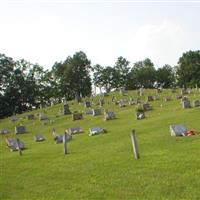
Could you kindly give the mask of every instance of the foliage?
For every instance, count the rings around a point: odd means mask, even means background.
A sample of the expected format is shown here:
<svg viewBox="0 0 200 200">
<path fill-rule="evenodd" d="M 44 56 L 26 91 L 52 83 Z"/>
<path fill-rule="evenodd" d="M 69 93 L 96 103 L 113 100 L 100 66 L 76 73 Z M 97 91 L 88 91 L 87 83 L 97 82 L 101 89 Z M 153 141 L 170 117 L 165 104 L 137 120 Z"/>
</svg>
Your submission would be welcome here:
<svg viewBox="0 0 200 200">
<path fill-rule="evenodd" d="M 200 52 L 199 50 L 197 51 L 189 51 L 183 54 L 179 59 L 177 69 L 177 73 L 178 85 L 182 87 L 182 86 L 187 87 L 195 87 L 196 83 L 200 88 Z"/>
</svg>

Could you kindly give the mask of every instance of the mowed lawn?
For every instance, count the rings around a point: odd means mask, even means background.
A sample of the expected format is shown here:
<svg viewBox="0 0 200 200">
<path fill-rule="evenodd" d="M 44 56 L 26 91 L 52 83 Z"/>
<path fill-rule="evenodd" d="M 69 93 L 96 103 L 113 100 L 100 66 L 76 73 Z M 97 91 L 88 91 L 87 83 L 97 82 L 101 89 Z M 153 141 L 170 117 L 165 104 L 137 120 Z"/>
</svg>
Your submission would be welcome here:
<svg viewBox="0 0 200 200">
<path fill-rule="evenodd" d="M 113 93 L 105 97 L 105 108 L 116 113 L 117 119 L 109 121 L 103 121 L 103 115 L 94 117 L 85 114 L 83 120 L 73 121 L 70 115 L 57 117 L 55 116 L 63 106 L 61 104 L 51 107 L 46 108 L 46 114 L 55 123 L 44 125 L 38 120 L 27 120 L 25 117 L 30 113 L 39 113 L 43 110 L 37 110 L 19 115 L 20 121 L 13 123 L 9 118 L 0 121 L 0 129 L 7 128 L 12 132 L 6 135 L 10 138 L 15 137 L 14 130 L 15 125 L 22 123 L 27 127 L 28 133 L 16 136 L 25 142 L 27 149 L 23 151 L 23 155 L 20 157 L 18 152 L 12 152 L 6 147 L 5 136 L 0 136 L 1 143 L 0 152 L 0 166 L 1 170 L 0 185 L 0 199 L 170 199 L 200 199 L 200 135 L 189 137 L 170 137 L 169 124 L 185 124 L 188 128 L 200 131 L 200 107 L 183 110 L 179 100 L 174 97 L 180 94 L 180 91 L 172 94 L 170 90 L 166 90 L 159 94 L 160 99 L 151 103 L 153 110 L 146 113 L 146 119 L 138 121 L 135 117 L 135 106 L 129 106 L 121 108 L 110 102 L 113 94 L 118 98 L 128 99 L 137 96 L 135 91 L 129 91 L 128 96 L 122 96 L 117 93 Z M 68 127 L 81 127 L 85 130 L 83 134 L 74 135 L 72 140 L 68 144 L 68 154 L 64 156 L 63 149 L 63 144 L 55 144 L 52 137 L 52 128 L 55 128 L 57 133 L 63 133 Z M 130 135 L 132 129 L 136 130 L 141 158 L 138 160 L 134 160 Z M 91 127 L 99 127 L 106 128 L 108 133 L 91 137 L 87 136 Z M 32 137 L 37 133 L 41 133 L 46 137 L 46 141 L 37 144 Z M 86 110 L 85 107 L 74 102 L 69 102 L 70 109 L 73 111 L 78 110 Z M 188 95 L 189 100 L 200 99 L 200 93 L 196 92 Z M 145 100 L 147 95 L 156 95 L 156 90 L 146 90 L 142 99 Z M 167 102 L 163 101 L 163 96 L 172 96 L 174 100 Z M 98 97 L 94 100 L 98 102 Z"/>
</svg>

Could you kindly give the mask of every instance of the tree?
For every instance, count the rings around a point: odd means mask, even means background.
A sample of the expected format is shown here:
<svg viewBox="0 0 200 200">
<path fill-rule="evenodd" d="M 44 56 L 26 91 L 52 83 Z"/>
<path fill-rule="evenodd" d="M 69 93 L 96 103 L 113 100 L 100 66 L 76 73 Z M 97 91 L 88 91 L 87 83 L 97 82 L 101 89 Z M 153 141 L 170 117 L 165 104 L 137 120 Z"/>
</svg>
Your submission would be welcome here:
<svg viewBox="0 0 200 200">
<path fill-rule="evenodd" d="M 83 97 L 91 94 L 91 81 L 89 72 L 90 72 L 91 67 L 90 65 L 91 63 L 84 52 L 80 51 L 81 52 L 76 52 L 73 56 L 73 57 L 68 56 L 67 59 L 63 62 L 55 63 L 52 70 L 53 75 L 55 78 L 55 80 L 59 87 L 60 94 L 61 96 L 66 98 L 67 99 L 71 99 L 78 95 L 78 96 L 82 95 Z"/>
<path fill-rule="evenodd" d="M 128 84 L 130 89 L 134 89 L 142 87 L 148 88 L 152 88 L 153 87 L 156 80 L 156 71 L 153 64 L 149 58 L 146 59 L 142 61 L 136 62 L 133 66 L 130 73 L 129 78 Z"/>
<path fill-rule="evenodd" d="M 130 62 L 121 56 L 119 57 L 118 58 L 114 66 L 114 68 L 117 72 L 118 78 L 118 82 L 117 80 L 116 85 L 117 83 L 116 88 L 118 87 L 122 87 L 127 88 L 128 80 L 128 76 L 130 68 L 128 67 L 129 63 Z"/>
<path fill-rule="evenodd" d="M 168 88 L 174 85 L 175 81 L 175 76 L 173 70 L 173 68 L 169 65 L 165 65 L 161 68 L 158 68 L 156 72 L 156 78 L 157 86 L 159 87 Z"/>
<path fill-rule="evenodd" d="M 198 50 L 196 51 L 189 51 L 183 54 L 179 59 L 177 69 L 177 73 L 178 85 L 182 87 L 182 86 L 189 87 L 193 87 L 197 84 L 199 88 L 200 86 L 200 51 Z"/>
</svg>

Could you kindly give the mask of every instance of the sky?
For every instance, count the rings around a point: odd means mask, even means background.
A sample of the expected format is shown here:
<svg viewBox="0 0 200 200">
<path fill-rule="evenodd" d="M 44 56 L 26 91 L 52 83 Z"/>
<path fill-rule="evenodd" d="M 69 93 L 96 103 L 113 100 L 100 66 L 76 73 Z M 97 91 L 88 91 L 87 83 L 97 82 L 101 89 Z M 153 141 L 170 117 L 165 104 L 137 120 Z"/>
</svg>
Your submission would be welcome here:
<svg viewBox="0 0 200 200">
<path fill-rule="evenodd" d="M 50 69 L 56 61 L 64 61 L 68 56 L 72 56 L 76 51 L 84 51 L 93 64 L 91 65 L 99 64 L 103 66 L 113 66 L 119 56 L 122 56 L 131 62 L 131 65 L 136 62 L 150 57 L 156 68 L 161 67 L 166 64 L 173 66 L 177 64 L 179 57 L 185 52 L 191 50 L 200 50 L 200 1 L 162 1 L 106 0 L 81 0 L 77 1 L 61 0 L 0 0 L 0 52 L 15 59 L 24 59 L 33 63 L 38 63 L 46 69 Z"/>
</svg>

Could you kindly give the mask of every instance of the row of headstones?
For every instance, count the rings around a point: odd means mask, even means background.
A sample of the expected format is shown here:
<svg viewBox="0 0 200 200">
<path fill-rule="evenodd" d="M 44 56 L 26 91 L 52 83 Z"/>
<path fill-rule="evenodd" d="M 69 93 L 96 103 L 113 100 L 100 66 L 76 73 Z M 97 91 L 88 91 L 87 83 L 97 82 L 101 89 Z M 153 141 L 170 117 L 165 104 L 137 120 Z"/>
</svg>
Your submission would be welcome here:
<svg viewBox="0 0 200 200">
<path fill-rule="evenodd" d="M 186 99 L 182 100 L 182 105 L 183 109 L 190 108 L 192 107 L 190 102 L 189 99 Z M 200 100 L 194 100 L 193 103 L 193 107 L 200 107 Z"/>
</svg>

